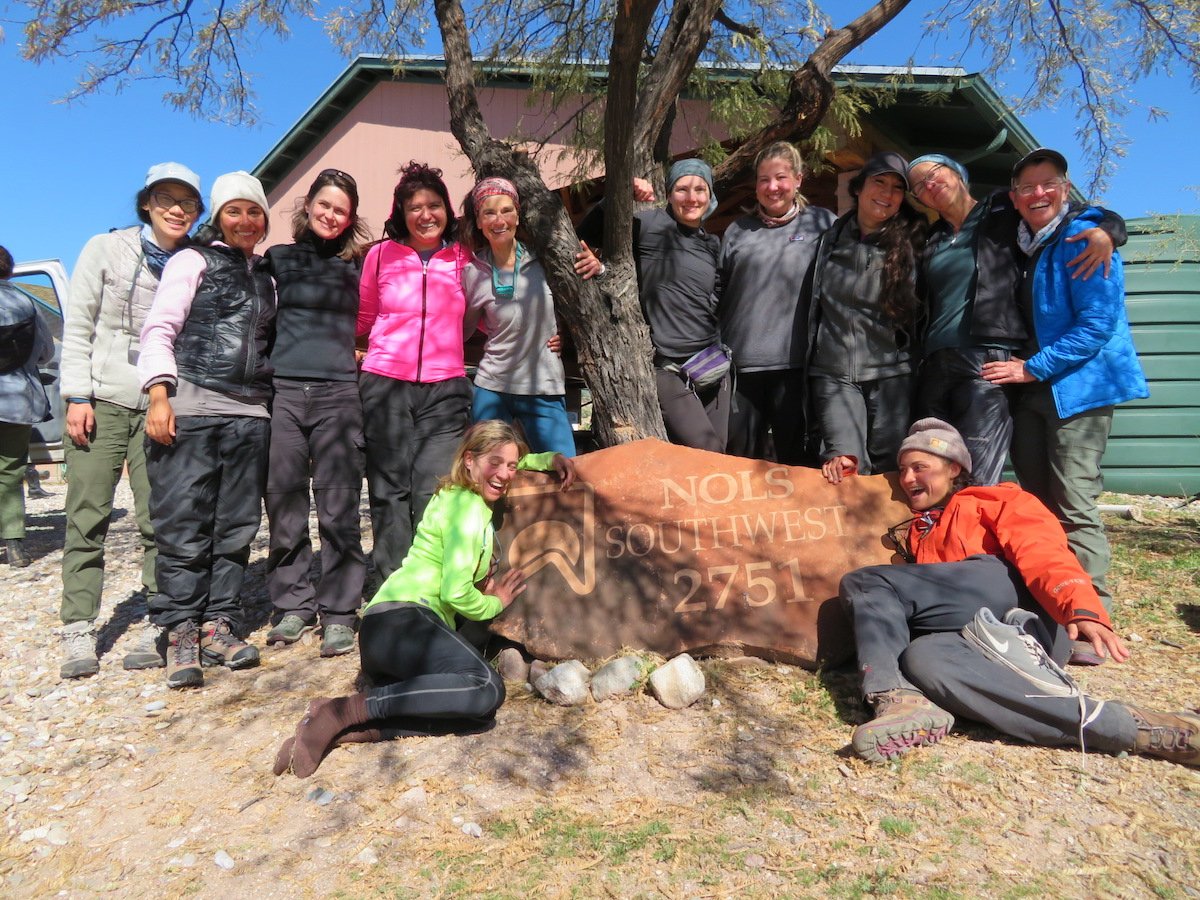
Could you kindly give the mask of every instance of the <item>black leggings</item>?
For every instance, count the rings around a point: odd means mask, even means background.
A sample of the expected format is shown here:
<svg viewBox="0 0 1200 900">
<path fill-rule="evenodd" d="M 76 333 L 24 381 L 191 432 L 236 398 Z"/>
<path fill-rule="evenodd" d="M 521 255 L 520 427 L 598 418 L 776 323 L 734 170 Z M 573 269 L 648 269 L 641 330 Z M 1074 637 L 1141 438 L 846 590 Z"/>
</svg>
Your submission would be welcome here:
<svg viewBox="0 0 1200 900">
<path fill-rule="evenodd" d="M 362 669 L 375 685 L 367 690 L 366 707 L 371 719 L 459 719 L 477 722 L 493 717 L 505 698 L 504 682 L 475 648 L 431 611 L 414 604 L 404 603 L 363 617 L 359 640 Z"/>
</svg>

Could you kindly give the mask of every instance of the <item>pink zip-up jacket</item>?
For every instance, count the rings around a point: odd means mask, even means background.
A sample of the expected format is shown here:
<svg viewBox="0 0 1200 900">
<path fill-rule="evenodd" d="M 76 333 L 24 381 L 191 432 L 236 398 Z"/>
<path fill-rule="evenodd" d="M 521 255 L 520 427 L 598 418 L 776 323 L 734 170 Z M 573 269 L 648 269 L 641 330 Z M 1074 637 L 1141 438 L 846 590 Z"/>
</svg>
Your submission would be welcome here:
<svg viewBox="0 0 1200 900">
<path fill-rule="evenodd" d="M 468 254 L 457 241 L 441 249 L 424 264 L 416 250 L 391 239 L 373 246 L 365 258 L 360 283 L 360 300 L 357 324 L 357 336 L 370 335 L 362 370 L 404 381 L 431 383 L 465 376 L 463 325 L 466 303 L 462 285 L 462 270 L 471 262 Z"/>
</svg>

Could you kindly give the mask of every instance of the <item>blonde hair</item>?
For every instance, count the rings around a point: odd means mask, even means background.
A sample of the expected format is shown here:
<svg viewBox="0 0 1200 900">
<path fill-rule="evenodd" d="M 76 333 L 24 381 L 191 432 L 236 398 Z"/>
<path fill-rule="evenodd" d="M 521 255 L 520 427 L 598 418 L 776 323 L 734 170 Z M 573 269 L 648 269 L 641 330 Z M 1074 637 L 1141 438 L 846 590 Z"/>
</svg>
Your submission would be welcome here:
<svg viewBox="0 0 1200 900">
<path fill-rule="evenodd" d="M 467 429 L 455 452 L 449 474 L 440 480 L 437 491 L 453 485 L 479 493 L 479 488 L 471 478 L 467 468 L 466 454 L 470 453 L 474 457 L 484 455 L 504 444 L 513 443 L 517 446 L 518 457 L 522 457 L 528 453 L 528 446 L 511 424 L 500 420 L 486 420 L 474 424 Z"/>
<path fill-rule="evenodd" d="M 758 153 L 754 161 L 753 168 L 756 178 L 759 167 L 768 160 L 779 159 L 788 163 L 798 179 L 802 179 L 805 173 L 801 154 L 795 145 L 789 142 L 777 141 L 770 144 Z M 801 211 L 808 205 L 808 201 L 798 191 L 795 198 Z"/>
</svg>

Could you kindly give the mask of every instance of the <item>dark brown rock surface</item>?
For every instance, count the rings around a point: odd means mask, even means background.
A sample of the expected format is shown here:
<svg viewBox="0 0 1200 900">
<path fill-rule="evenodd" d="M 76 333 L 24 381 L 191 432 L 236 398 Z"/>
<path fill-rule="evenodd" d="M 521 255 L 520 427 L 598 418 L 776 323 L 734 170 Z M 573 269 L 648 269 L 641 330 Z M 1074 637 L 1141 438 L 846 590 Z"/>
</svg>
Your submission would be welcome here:
<svg viewBox="0 0 1200 900">
<path fill-rule="evenodd" d="M 891 477 L 851 477 L 838 486 L 829 485 L 818 471 L 723 455 L 647 440 L 586 454 L 576 459 L 580 483 L 564 493 L 549 475 L 522 472 L 509 491 L 499 535 L 502 565 L 525 570 L 529 589 L 491 625 L 493 631 L 523 644 L 535 657 L 600 659 L 628 646 L 671 656 L 684 651 L 711 655 L 750 654 L 815 668 L 820 662 L 840 662 L 853 652 L 850 625 L 836 597 L 840 577 L 857 567 L 893 561 L 885 531 L 911 515 Z"/>
</svg>

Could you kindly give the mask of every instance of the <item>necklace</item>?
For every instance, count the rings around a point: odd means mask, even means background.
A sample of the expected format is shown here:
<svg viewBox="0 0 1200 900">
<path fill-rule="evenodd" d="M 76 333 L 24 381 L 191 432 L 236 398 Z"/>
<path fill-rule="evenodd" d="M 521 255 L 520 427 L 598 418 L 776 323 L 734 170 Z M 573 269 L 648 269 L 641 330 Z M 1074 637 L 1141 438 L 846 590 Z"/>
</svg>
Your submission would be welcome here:
<svg viewBox="0 0 1200 900">
<path fill-rule="evenodd" d="M 500 281 L 500 270 L 493 261 L 492 268 L 492 282 L 494 293 L 498 299 L 507 300 L 513 298 L 515 291 L 515 282 L 523 254 L 523 247 L 519 240 L 516 244 L 512 283 L 504 284 Z"/>
</svg>

